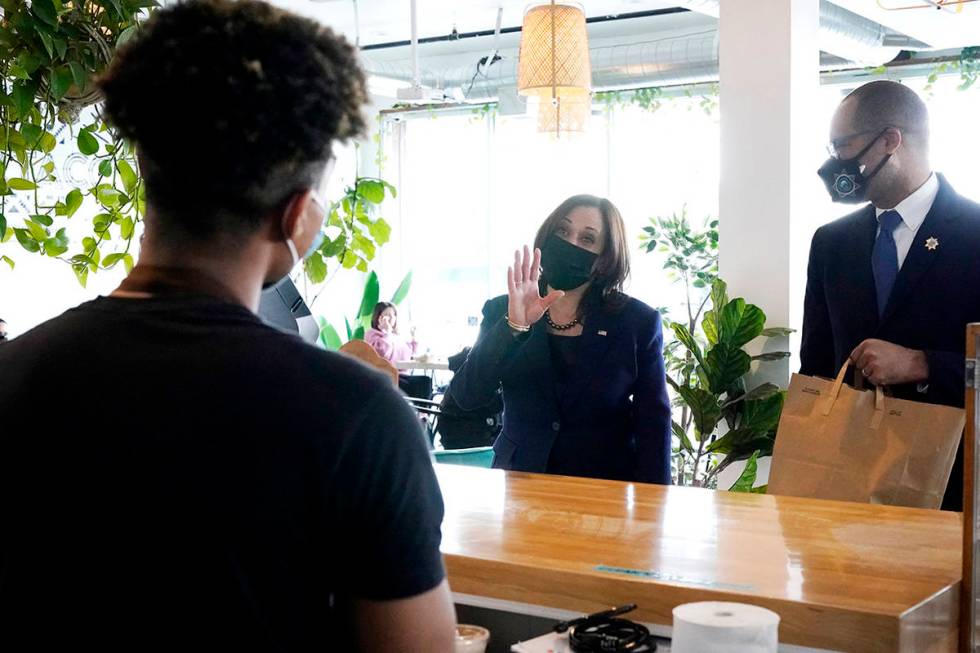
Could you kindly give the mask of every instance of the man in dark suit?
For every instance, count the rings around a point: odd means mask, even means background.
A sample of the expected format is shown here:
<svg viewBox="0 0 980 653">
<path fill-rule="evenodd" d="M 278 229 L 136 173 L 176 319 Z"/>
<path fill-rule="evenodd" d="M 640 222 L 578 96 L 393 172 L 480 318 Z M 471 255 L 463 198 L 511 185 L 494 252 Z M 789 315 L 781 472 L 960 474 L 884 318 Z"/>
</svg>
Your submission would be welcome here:
<svg viewBox="0 0 980 653">
<path fill-rule="evenodd" d="M 833 377 L 848 359 L 874 384 L 888 386 L 899 398 L 962 407 L 964 396 L 965 325 L 980 321 L 980 206 L 958 195 L 944 178 L 931 170 L 928 154 L 928 112 L 922 100 L 906 86 L 890 81 L 876 81 L 858 88 L 842 101 L 832 120 L 830 147 L 832 157 L 819 172 L 836 202 L 870 202 L 862 209 L 818 229 L 813 238 L 809 261 L 801 351 L 801 374 Z M 960 511 L 962 503 L 962 450 L 957 458 L 942 508 Z"/>
</svg>

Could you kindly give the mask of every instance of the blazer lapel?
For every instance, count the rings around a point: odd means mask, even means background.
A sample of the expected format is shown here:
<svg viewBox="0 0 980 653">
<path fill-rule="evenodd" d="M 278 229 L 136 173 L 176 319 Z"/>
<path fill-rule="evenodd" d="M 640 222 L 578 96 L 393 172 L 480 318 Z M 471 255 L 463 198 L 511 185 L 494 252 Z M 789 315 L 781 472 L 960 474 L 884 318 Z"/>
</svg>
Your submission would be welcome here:
<svg viewBox="0 0 980 653">
<path fill-rule="evenodd" d="M 583 326 L 581 340 L 575 360 L 570 372 L 561 401 L 563 406 L 571 405 L 580 399 L 583 393 L 590 385 L 594 377 L 604 368 L 602 361 L 614 340 L 618 336 L 617 321 L 605 310 L 600 306 L 596 306 L 594 310 L 587 314 Z"/>
<path fill-rule="evenodd" d="M 848 311 L 855 324 L 859 325 L 857 332 L 866 333 L 869 338 L 878 326 L 877 296 L 872 264 L 872 253 L 877 234 L 878 225 L 874 207 L 869 204 L 851 243 L 855 249 L 848 255 L 841 251 L 841 260 L 851 260 L 859 263 L 851 269 L 850 289 L 827 289 L 827 292 L 840 292 L 845 291 L 849 294 Z"/>
<path fill-rule="evenodd" d="M 940 176 L 940 190 L 930 210 L 918 231 L 906 258 L 900 270 L 881 321 L 882 325 L 888 321 L 900 306 L 914 296 L 914 292 L 920 281 L 944 250 L 940 247 L 927 248 L 927 241 L 934 239 L 939 243 L 945 241 L 949 234 L 950 221 L 954 218 L 955 206 L 953 191 Z"/>
</svg>

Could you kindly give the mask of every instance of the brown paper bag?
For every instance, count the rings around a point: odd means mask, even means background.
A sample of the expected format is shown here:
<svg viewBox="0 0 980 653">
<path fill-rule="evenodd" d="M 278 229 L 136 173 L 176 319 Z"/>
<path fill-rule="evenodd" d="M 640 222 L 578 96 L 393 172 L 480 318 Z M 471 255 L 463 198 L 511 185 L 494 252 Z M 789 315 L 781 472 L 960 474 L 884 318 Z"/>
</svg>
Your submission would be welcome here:
<svg viewBox="0 0 980 653">
<path fill-rule="evenodd" d="M 779 424 L 772 460 L 768 493 L 773 494 L 936 509 L 940 507 L 965 423 L 965 410 L 886 397 L 880 387 L 873 390 L 859 390 L 843 384 L 848 365 L 844 365 L 835 381 L 795 374 L 792 378 Z"/>
</svg>

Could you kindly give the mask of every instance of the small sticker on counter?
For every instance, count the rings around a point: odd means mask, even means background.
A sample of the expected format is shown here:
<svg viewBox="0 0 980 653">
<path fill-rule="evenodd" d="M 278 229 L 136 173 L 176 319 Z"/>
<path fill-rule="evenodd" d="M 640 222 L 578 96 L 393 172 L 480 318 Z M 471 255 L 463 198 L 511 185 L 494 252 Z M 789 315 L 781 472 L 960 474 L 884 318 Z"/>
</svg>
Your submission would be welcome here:
<svg viewBox="0 0 980 653">
<path fill-rule="evenodd" d="M 755 587 L 751 585 L 726 583 L 693 578 L 650 570 L 640 570 L 602 565 L 598 565 L 595 570 L 600 572 L 618 574 L 664 581 L 687 584 L 719 589 L 746 591 L 754 591 Z"/>
</svg>

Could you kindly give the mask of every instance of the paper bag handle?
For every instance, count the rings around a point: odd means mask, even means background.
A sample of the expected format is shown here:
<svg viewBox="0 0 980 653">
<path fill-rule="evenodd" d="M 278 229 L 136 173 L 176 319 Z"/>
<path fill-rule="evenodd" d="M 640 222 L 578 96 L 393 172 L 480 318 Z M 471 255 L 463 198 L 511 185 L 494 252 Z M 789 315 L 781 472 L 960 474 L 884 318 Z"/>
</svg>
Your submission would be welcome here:
<svg viewBox="0 0 980 653">
<path fill-rule="evenodd" d="M 827 398 L 823 405 L 822 414 L 827 417 L 832 410 L 838 398 L 846 377 L 848 369 L 851 365 L 850 361 L 845 361 L 838 374 Z M 884 391 L 881 385 L 875 387 L 875 409 L 870 426 L 871 430 L 877 430 L 882 422 L 884 415 L 885 403 Z M 855 384 L 858 389 L 863 388 L 863 379 L 860 372 L 855 369 Z"/>
</svg>

